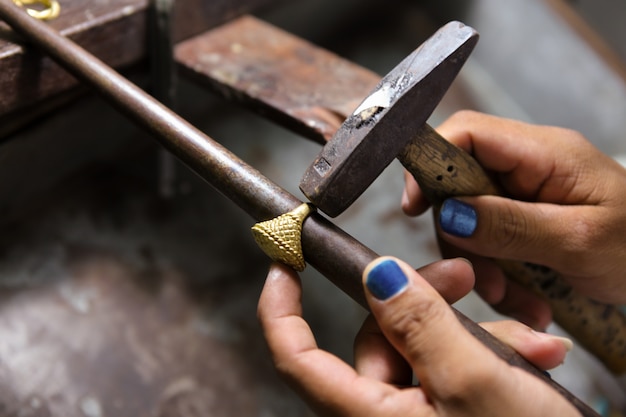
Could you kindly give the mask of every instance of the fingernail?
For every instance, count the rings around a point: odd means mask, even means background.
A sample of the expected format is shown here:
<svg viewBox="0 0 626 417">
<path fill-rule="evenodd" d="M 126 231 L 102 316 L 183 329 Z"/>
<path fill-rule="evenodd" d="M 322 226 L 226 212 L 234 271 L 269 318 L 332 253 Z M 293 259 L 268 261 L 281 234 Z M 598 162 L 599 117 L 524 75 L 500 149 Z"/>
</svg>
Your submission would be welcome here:
<svg viewBox="0 0 626 417">
<path fill-rule="evenodd" d="M 569 352 L 573 349 L 574 345 L 572 340 L 568 338 L 562 337 L 557 337 L 557 339 L 561 341 L 564 345 L 566 349 L 567 352 Z"/>
<path fill-rule="evenodd" d="M 557 336 L 550 334 L 542 332 L 538 332 L 533 330 L 532 332 L 537 336 L 541 338 L 543 338 L 551 340 L 555 340 L 561 342 L 564 346 L 567 352 L 571 351 L 572 350 L 574 345 L 572 340 L 568 338 Z"/>
<path fill-rule="evenodd" d="M 474 232 L 477 225 L 477 214 L 473 207 L 466 203 L 455 199 L 446 199 L 441 208 L 439 216 L 439 223 L 441 227 L 445 232 L 458 237 L 470 237 Z"/>
<path fill-rule="evenodd" d="M 404 290 L 408 284 L 408 279 L 402 270 L 396 262 L 392 260 L 384 260 L 376 265 L 368 272 L 366 280 L 366 285 L 371 294 L 376 298 L 383 301 L 388 299 Z"/>
<path fill-rule="evenodd" d="M 405 189 L 403 191 L 401 201 L 401 207 L 408 207 L 409 203 L 409 199 L 408 194 L 405 187 Z"/>
</svg>

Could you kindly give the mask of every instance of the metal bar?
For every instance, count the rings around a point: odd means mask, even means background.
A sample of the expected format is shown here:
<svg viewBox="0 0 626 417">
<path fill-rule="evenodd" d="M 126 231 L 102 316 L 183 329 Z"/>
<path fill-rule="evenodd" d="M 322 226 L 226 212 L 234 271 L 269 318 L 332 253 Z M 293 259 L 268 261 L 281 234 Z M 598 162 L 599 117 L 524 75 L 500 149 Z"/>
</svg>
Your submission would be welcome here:
<svg viewBox="0 0 626 417">
<path fill-rule="evenodd" d="M 257 220 L 265 220 L 289 211 L 302 202 L 266 178 L 254 169 L 100 61 L 44 24 L 32 19 L 9 0 L 0 0 L 0 17 L 16 30 L 33 42 L 76 76 L 94 87 L 99 93 L 158 139 L 194 171 Z M 367 309 L 362 290 L 361 275 L 366 265 L 378 255 L 319 215 L 312 215 L 304 222 L 302 242 L 306 260 L 345 292 Z M 454 310 L 464 326 L 488 347 L 509 363 L 522 368 L 543 380 L 563 395 L 585 416 L 598 416 L 592 409 L 523 358 L 512 349 L 496 339 L 458 311 Z"/>
<path fill-rule="evenodd" d="M 150 40 L 150 69 L 151 87 L 154 97 L 159 101 L 171 109 L 175 108 L 176 85 L 175 66 L 173 56 L 172 21 L 173 0 L 152 0 L 149 15 L 151 20 L 149 42 Z M 176 164 L 175 157 L 165 149 L 160 149 L 158 155 L 158 186 L 160 195 L 164 198 L 171 198 L 175 195 L 176 183 Z"/>
</svg>

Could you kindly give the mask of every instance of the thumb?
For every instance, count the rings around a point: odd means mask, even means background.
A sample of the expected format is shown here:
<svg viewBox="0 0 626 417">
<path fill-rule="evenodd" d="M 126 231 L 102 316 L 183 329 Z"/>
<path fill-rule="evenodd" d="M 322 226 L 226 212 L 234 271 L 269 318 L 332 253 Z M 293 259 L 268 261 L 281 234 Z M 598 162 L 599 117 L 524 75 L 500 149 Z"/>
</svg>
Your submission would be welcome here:
<svg viewBox="0 0 626 417">
<path fill-rule="evenodd" d="M 577 235 L 572 229 L 577 225 L 584 226 L 586 220 L 582 211 L 575 208 L 545 203 L 531 203 L 494 196 L 451 198 L 444 201 L 437 216 L 437 225 L 444 240 L 460 248 L 482 256 L 533 262 L 564 271 L 573 267 L 574 251 L 580 246 Z"/>
<path fill-rule="evenodd" d="M 540 380 L 518 368 L 512 367 L 500 359 L 463 328 L 451 309 L 433 288 L 414 270 L 407 264 L 394 258 L 385 257 L 375 260 L 366 268 L 363 278 L 366 296 L 371 310 L 386 338 L 411 366 L 423 392 L 440 415 L 478 415 L 485 416 L 502 415 L 504 409 L 507 416 L 553 415 L 566 416 L 579 415 L 571 404 Z M 407 395 L 414 395 L 416 390 L 406 390 Z"/>
<path fill-rule="evenodd" d="M 470 387 L 456 385 L 469 381 L 476 380 L 475 377 L 489 372 L 498 366 L 492 361 L 499 361 L 482 344 L 464 329 L 445 300 L 427 283 L 425 279 L 407 264 L 394 258 L 384 257 L 372 262 L 365 270 L 363 279 L 370 308 L 382 332 L 392 345 L 407 361 L 411 366 L 422 387 L 434 398 L 444 398 L 451 393 L 467 391 Z M 453 370 L 456 374 L 453 379 L 450 374 Z"/>
</svg>

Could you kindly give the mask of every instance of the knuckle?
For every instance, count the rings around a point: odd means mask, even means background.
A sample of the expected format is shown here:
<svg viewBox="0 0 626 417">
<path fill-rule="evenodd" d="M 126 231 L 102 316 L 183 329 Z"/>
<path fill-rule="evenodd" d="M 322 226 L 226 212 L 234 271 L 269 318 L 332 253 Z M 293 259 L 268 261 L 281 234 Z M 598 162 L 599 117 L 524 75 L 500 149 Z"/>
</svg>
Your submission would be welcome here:
<svg viewBox="0 0 626 417">
<path fill-rule="evenodd" d="M 275 360 L 274 362 L 274 366 L 277 372 L 280 376 L 284 378 L 289 379 L 289 376 L 292 374 L 291 369 L 291 363 L 290 361 L 282 360 Z"/>
<path fill-rule="evenodd" d="M 570 250 L 572 250 L 573 254 L 586 252 L 587 250 L 592 248 L 596 242 L 596 235 L 597 229 L 588 218 L 583 215 L 573 219 L 571 226 L 573 239 Z"/>
<path fill-rule="evenodd" d="M 392 332 L 393 335 L 399 338 L 406 338 L 410 334 L 419 333 L 430 316 L 431 316 L 434 309 L 433 301 L 426 299 L 411 304 L 410 308 L 398 308 L 390 315 L 388 320 L 389 326 L 388 330 Z"/>
<path fill-rule="evenodd" d="M 528 222 L 526 218 L 522 213 L 515 210 L 507 204 L 495 217 L 491 219 L 491 237 L 496 245 L 502 249 L 511 251 L 516 249 L 528 234 Z"/>
<path fill-rule="evenodd" d="M 484 366 L 479 362 L 468 363 L 461 369 L 452 369 L 449 371 L 455 373 L 448 378 L 448 383 L 440 385 L 437 389 L 437 396 L 439 400 L 452 407 L 466 408 L 468 403 L 479 402 L 478 399 L 486 395 L 484 387 L 491 387 L 499 385 L 498 374 L 491 366 Z"/>
<path fill-rule="evenodd" d="M 546 132 L 542 135 L 538 135 L 543 139 L 548 138 L 552 143 L 559 144 L 575 144 L 577 145 L 588 141 L 583 134 L 573 129 L 565 127 L 548 125 L 535 125 L 531 128 Z"/>
<path fill-rule="evenodd" d="M 308 354 L 301 353 L 280 358 L 274 357 L 273 359 L 275 370 L 282 379 L 290 383 L 298 381 L 298 379 L 302 369 L 308 368 L 310 364 L 310 358 Z"/>
<path fill-rule="evenodd" d="M 585 136 L 581 133 L 575 130 L 567 128 L 561 127 L 554 127 L 555 131 L 555 137 L 561 137 L 565 141 L 571 144 L 580 145 L 588 143 L 588 141 Z"/>
<path fill-rule="evenodd" d="M 461 110 L 457 111 L 450 116 L 450 119 L 455 121 L 456 122 L 463 122 L 467 121 L 472 120 L 481 115 L 480 113 L 472 110 L 463 109 L 465 110 Z"/>
<path fill-rule="evenodd" d="M 291 362 L 282 360 L 280 361 L 274 361 L 274 367 L 279 377 L 284 381 L 288 383 L 291 383 L 296 380 L 295 372 L 293 372 L 293 367 Z"/>
<path fill-rule="evenodd" d="M 406 348 L 407 354 L 412 357 L 417 357 L 423 350 L 423 343 L 427 343 L 429 340 L 428 336 L 429 330 L 435 326 L 445 325 L 446 314 L 448 309 L 439 300 L 432 298 L 423 298 L 423 299 L 413 302 L 409 308 L 400 308 L 393 314 L 389 317 L 388 323 L 390 323 L 388 330 L 395 339 L 402 342 Z"/>
<path fill-rule="evenodd" d="M 579 216 L 571 221 L 568 227 L 570 231 L 566 235 L 570 239 L 563 239 L 563 258 L 562 262 L 566 262 L 582 271 L 586 271 L 594 267 L 591 264 L 596 257 L 597 252 L 605 243 L 605 235 L 601 226 L 591 219 L 585 216 Z"/>
</svg>

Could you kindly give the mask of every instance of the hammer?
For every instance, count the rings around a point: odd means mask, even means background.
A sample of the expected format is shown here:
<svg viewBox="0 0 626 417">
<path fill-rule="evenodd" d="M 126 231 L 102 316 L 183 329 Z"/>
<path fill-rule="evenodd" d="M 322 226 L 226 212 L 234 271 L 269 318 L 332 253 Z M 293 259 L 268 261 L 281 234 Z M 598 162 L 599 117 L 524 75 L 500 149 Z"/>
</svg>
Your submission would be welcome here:
<svg viewBox="0 0 626 417">
<path fill-rule="evenodd" d="M 453 196 L 495 195 L 500 194 L 499 190 L 476 160 L 463 150 L 448 142 L 425 122 L 454 79 L 477 42 L 478 36 L 474 29 L 457 22 L 451 22 L 443 27 L 387 74 L 342 125 L 306 171 L 300 183 L 301 190 L 320 210 L 332 217 L 337 216 L 353 203 L 395 157 L 415 178 L 428 199 L 437 207 L 445 198 Z M 498 261 L 506 275 L 537 292 L 550 304 L 556 321 L 618 376 L 626 372 L 626 318 L 616 307 L 595 302 L 578 294 L 555 272 L 540 266 L 511 261 Z"/>
</svg>

